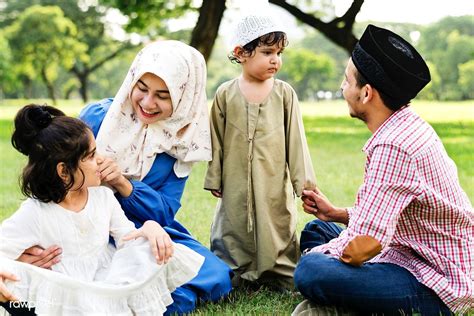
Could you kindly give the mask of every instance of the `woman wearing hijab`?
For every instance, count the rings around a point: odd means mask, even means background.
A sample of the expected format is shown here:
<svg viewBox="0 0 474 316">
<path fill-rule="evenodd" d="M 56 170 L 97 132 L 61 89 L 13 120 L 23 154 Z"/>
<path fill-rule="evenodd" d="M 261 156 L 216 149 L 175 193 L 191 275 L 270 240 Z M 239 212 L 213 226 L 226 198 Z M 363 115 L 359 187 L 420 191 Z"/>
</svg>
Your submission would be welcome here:
<svg viewBox="0 0 474 316">
<path fill-rule="evenodd" d="M 101 180 L 116 191 L 115 195 L 128 217 L 139 228 L 146 220 L 155 220 L 163 226 L 174 242 L 185 245 L 205 257 L 204 264 L 195 278 L 172 293 L 174 303 L 168 307 L 167 313 L 184 313 L 192 311 L 195 307 L 198 299 L 215 301 L 229 293 L 231 289 L 231 269 L 191 236 L 185 228 L 175 220 L 175 215 L 180 207 L 180 200 L 193 163 L 211 160 L 211 147 L 207 101 L 205 92 L 206 78 L 206 66 L 202 55 L 192 47 L 177 41 L 158 41 L 148 45 L 139 52 L 131 66 L 123 83 L 115 97 L 91 104 L 84 108 L 80 116 L 92 129 L 96 138 L 98 152 L 105 157 L 101 164 Z"/>
</svg>

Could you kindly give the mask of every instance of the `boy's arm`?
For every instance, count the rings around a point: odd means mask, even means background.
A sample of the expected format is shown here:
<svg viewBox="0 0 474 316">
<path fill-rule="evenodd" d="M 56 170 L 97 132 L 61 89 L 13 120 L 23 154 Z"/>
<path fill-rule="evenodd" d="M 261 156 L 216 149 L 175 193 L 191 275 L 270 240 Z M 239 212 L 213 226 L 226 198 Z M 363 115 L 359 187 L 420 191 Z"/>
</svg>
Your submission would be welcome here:
<svg viewBox="0 0 474 316">
<path fill-rule="evenodd" d="M 295 192 L 300 197 L 303 189 L 314 189 L 316 186 L 316 182 L 314 172 L 305 134 L 302 117 L 297 96 L 294 90 L 288 86 L 288 93 L 285 94 L 284 98 L 286 114 L 285 117 L 286 144 L 287 162 L 290 174 L 290 178 Z"/>
<path fill-rule="evenodd" d="M 206 176 L 204 184 L 204 189 L 209 190 L 216 196 L 222 194 L 222 182 L 221 178 L 222 176 L 223 158 L 224 140 L 225 124 L 226 120 L 224 111 L 222 111 L 222 101 L 218 92 L 214 99 L 211 110 L 210 117 L 212 148 L 212 161 L 209 162 Z"/>
</svg>

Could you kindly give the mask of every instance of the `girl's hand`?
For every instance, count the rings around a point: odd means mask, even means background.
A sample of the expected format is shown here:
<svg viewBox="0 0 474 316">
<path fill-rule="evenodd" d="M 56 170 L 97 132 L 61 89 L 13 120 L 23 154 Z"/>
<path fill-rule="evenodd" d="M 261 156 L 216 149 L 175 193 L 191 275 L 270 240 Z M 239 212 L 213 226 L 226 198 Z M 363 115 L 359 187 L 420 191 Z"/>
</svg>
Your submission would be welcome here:
<svg viewBox="0 0 474 316">
<path fill-rule="evenodd" d="M 123 237 L 122 240 L 126 241 L 140 237 L 148 238 L 152 252 L 156 259 L 158 264 L 167 263 L 170 257 L 172 257 L 174 251 L 172 241 L 170 237 L 162 227 L 161 225 L 154 221 L 148 220 L 143 225 L 141 228 L 130 233 Z"/>
<path fill-rule="evenodd" d="M 15 301 L 19 300 L 6 288 L 4 281 L 4 280 L 19 281 L 19 278 L 13 274 L 5 271 L 0 271 L 0 302 Z"/>
<path fill-rule="evenodd" d="M 212 195 L 215 197 L 220 198 L 222 197 L 222 192 L 219 190 L 210 190 Z"/>
</svg>

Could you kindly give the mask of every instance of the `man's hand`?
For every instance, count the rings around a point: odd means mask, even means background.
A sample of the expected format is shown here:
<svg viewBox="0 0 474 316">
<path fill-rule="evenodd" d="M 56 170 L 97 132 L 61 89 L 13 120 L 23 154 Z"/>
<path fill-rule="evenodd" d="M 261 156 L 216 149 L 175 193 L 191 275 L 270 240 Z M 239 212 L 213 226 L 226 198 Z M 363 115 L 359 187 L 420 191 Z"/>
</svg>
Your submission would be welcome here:
<svg viewBox="0 0 474 316">
<path fill-rule="evenodd" d="M 328 199 L 323 193 L 317 189 L 311 190 L 303 190 L 302 196 L 301 198 L 303 202 L 303 208 L 306 213 L 311 214 L 315 216 L 319 219 L 325 221 L 329 221 L 340 222 L 346 224 L 348 223 L 348 214 L 346 209 L 344 208 L 335 207 Z"/>
<path fill-rule="evenodd" d="M 56 263 L 60 262 L 60 256 L 63 250 L 59 246 L 53 245 L 46 249 L 44 249 L 38 246 L 34 246 L 26 249 L 20 257 L 16 260 L 23 262 L 31 264 L 42 268 L 49 269 Z"/>
<path fill-rule="evenodd" d="M 0 271 L 0 302 L 15 301 L 19 300 L 6 288 L 6 287 L 4 280 L 19 281 L 18 277 L 11 273 L 4 271 Z"/>
</svg>

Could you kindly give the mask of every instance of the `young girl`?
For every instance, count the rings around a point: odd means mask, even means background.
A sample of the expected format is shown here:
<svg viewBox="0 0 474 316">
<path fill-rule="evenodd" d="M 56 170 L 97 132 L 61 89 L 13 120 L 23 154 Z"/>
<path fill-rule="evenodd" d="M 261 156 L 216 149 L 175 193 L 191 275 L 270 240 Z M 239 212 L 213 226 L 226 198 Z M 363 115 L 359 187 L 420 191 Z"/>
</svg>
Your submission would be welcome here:
<svg viewBox="0 0 474 316">
<path fill-rule="evenodd" d="M 294 194 L 300 195 L 304 187 L 313 187 L 315 183 L 313 169 L 306 142 L 303 125 L 296 94 L 289 84 L 274 78 L 282 64 L 281 55 L 287 44 L 287 37 L 270 17 L 250 15 L 244 18 L 237 26 L 230 60 L 243 66 L 241 76 L 221 85 L 216 92 L 211 112 L 211 128 L 213 156 L 208 168 L 204 187 L 221 200 L 218 203 L 211 233 L 211 250 L 231 266 L 235 273 L 233 284 L 240 285 L 242 280 L 261 283 L 270 283 L 277 287 L 293 287 L 293 272 L 299 257 L 298 241 L 296 235 L 296 214 Z"/>
<path fill-rule="evenodd" d="M 146 221 L 140 229 L 136 229 L 133 223 L 127 219 L 111 190 L 100 185 L 101 179 L 99 164 L 102 158 L 96 155 L 95 140 L 89 127 L 78 119 L 65 116 L 63 112 L 53 107 L 31 104 L 21 109 L 16 116 L 12 144 L 20 152 L 28 156 L 28 162 L 23 171 L 21 185 L 22 192 L 29 197 L 13 215 L 2 223 L 0 233 L 0 270 L 4 275 L 0 279 L 0 298 L 15 298 L 25 302 L 39 314 L 140 314 L 162 314 L 172 302 L 170 291 L 194 278 L 202 265 L 203 257 L 182 245 L 174 244 L 160 225 L 153 221 Z M 60 262 L 52 266 L 52 271 L 15 261 L 26 248 L 36 245 L 46 248 L 54 243 L 62 248 L 62 257 Z M 9 275 L 4 272 L 10 272 L 20 278 L 17 282 L 1 282 Z M 109 244 L 109 235 L 113 237 L 117 250 Z"/>
</svg>

